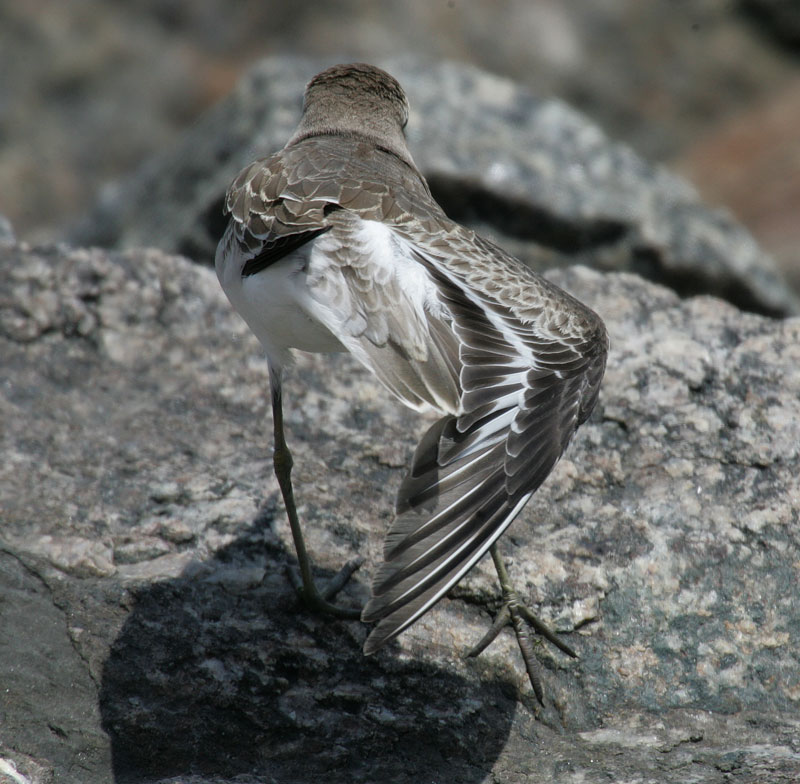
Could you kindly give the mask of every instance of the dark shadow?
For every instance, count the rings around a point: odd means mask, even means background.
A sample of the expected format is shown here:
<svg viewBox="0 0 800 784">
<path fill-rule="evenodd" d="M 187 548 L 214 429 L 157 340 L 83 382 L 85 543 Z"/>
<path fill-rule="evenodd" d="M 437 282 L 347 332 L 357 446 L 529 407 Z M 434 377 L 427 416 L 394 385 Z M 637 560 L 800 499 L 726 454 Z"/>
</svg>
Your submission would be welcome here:
<svg viewBox="0 0 800 784">
<path fill-rule="evenodd" d="M 779 46 L 782 50 L 796 58 L 800 57 L 800 8 L 797 3 L 790 0 L 782 2 L 764 2 L 764 0 L 739 0 L 736 9 L 745 21 L 765 39 L 770 44 Z"/>
<path fill-rule="evenodd" d="M 180 234 L 178 240 L 177 252 L 201 264 L 214 266 L 216 247 L 227 226 L 229 218 L 223 211 L 224 206 L 225 194 L 221 193 L 207 204 L 195 224 L 195 231 Z"/>
<path fill-rule="evenodd" d="M 514 197 L 505 197 L 468 178 L 460 178 L 447 174 L 429 173 L 427 180 L 433 196 L 450 218 L 456 222 L 470 224 L 488 224 L 501 233 L 519 240 L 532 241 L 565 254 L 576 254 L 615 245 L 622 240 L 628 229 L 621 221 L 600 218 L 592 219 L 573 219 L 557 215 L 554 211 Z"/>
<path fill-rule="evenodd" d="M 270 521 L 263 516 L 193 575 L 149 585 L 134 592 L 135 603 L 104 665 L 100 698 L 103 726 L 111 740 L 115 781 L 126 784 L 191 773 L 229 777 L 246 774 L 280 782 L 312 782 L 317 775 L 325 781 L 483 782 L 507 740 L 516 705 L 516 695 L 500 680 L 469 681 L 444 668 L 412 660 L 400 661 L 390 649 L 368 658 L 360 651 L 366 631 L 360 623 L 316 618 L 299 606 L 282 573 L 288 556 L 276 539 L 263 534 Z M 264 575 L 247 586 L 247 575 Z"/>
<path fill-rule="evenodd" d="M 710 273 L 699 266 L 692 268 L 672 269 L 665 262 L 662 251 L 642 246 L 633 248 L 631 259 L 630 271 L 646 279 L 671 289 L 684 299 L 705 295 L 712 295 L 728 301 L 741 310 L 773 318 L 782 318 L 786 314 L 779 308 L 769 308 L 745 282 L 732 276 L 722 280 L 718 274 Z"/>
</svg>

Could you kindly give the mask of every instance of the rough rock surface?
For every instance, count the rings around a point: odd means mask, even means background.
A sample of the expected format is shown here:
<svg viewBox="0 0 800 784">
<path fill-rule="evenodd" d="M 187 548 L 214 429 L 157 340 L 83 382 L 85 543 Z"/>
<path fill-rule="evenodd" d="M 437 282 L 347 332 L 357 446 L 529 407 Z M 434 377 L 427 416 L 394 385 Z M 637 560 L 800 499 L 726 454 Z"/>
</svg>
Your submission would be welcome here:
<svg viewBox="0 0 800 784">
<path fill-rule="evenodd" d="M 704 206 L 687 182 L 643 161 L 630 148 L 610 141 L 595 124 L 560 101 L 539 99 L 514 83 L 460 64 L 398 59 L 380 63 L 396 76 L 409 94 L 412 111 L 408 132 L 410 149 L 441 204 L 451 216 L 495 238 L 537 269 L 581 263 L 606 270 L 631 271 L 668 285 L 684 295 L 707 293 L 722 297 L 744 309 L 774 315 L 800 313 L 800 302 L 749 234 L 724 213 Z M 240 82 L 236 90 L 195 125 L 175 147 L 149 162 L 134 176 L 108 192 L 70 237 L 75 244 L 123 247 L 154 246 L 209 262 L 223 227 L 221 208 L 223 193 L 235 174 L 255 157 L 282 148 L 298 120 L 304 83 L 329 61 L 277 57 L 261 61 Z"/>
<path fill-rule="evenodd" d="M 13 244 L 15 241 L 14 231 L 10 221 L 4 216 L 0 214 L 0 244 Z"/>
<path fill-rule="evenodd" d="M 367 632 L 360 623 L 324 620 L 299 609 L 283 571 L 293 561 L 289 533 L 271 469 L 266 373 L 256 342 L 226 304 L 211 271 L 153 249 L 121 252 L 0 244 L 0 518 L 0 729 L 0 780 L 42 782 L 336 782 L 604 782 L 608 781 L 791 782 L 800 778 L 800 607 L 794 597 L 800 562 L 800 319 L 770 320 L 710 297 L 686 298 L 634 276 L 575 268 L 552 277 L 597 310 L 610 328 L 612 349 L 600 404 L 554 472 L 502 541 L 517 586 L 581 654 L 577 663 L 542 649 L 545 709 L 532 699 L 510 632 L 475 662 L 459 655 L 485 631 L 498 596 L 490 565 L 482 564 L 446 599 L 388 649 L 367 660 L 360 651 Z M 425 422 L 399 407 L 348 356 L 301 357 L 287 383 L 287 419 L 301 513 L 320 575 L 360 552 L 368 560 L 345 592 L 345 600 L 364 601 L 390 517 L 392 495 Z"/>
</svg>

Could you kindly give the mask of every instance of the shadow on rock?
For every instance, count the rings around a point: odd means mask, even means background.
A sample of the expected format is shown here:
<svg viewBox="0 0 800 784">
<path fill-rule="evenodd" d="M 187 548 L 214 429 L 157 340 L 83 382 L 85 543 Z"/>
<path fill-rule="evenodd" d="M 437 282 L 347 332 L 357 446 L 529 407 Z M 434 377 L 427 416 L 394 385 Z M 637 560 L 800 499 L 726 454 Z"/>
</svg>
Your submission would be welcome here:
<svg viewBox="0 0 800 784">
<path fill-rule="evenodd" d="M 278 566 L 287 556 L 252 528 L 217 554 L 206 570 L 137 589 L 132 610 L 104 666 L 100 702 L 104 728 L 111 738 L 115 781 L 135 782 L 190 773 L 220 776 L 268 775 L 279 781 L 308 781 L 320 774 L 328 781 L 483 781 L 507 740 L 516 702 L 503 692 L 503 684 L 470 681 L 429 663 L 399 660 L 390 652 L 367 658 L 361 652 L 365 631 L 359 623 L 317 618 L 298 606 Z M 260 575 L 253 586 L 242 587 L 253 574 Z"/>
</svg>

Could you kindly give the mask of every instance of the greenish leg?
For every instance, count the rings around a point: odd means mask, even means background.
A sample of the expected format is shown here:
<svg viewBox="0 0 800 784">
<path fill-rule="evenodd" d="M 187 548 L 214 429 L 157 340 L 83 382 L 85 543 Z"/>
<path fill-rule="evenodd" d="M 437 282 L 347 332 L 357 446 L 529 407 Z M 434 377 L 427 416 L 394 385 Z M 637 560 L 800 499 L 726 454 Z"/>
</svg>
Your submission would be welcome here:
<svg viewBox="0 0 800 784">
<path fill-rule="evenodd" d="M 361 609 L 340 607 L 330 602 L 346 583 L 353 573 L 359 568 L 363 561 L 360 557 L 349 561 L 321 592 L 317 587 L 312 576 L 311 565 L 297 514 L 291 479 L 293 461 L 284 436 L 281 383 L 280 371 L 270 367 L 270 372 L 274 433 L 274 452 L 273 459 L 274 471 L 282 493 L 289 521 L 299 566 L 300 577 L 290 568 L 289 577 L 302 600 L 311 610 L 341 618 L 354 619 L 360 618 Z"/>
<path fill-rule="evenodd" d="M 487 634 L 467 653 L 467 657 L 477 657 L 495 640 L 505 626 L 510 624 L 514 629 L 532 688 L 539 702 L 543 705 L 543 692 L 529 627 L 546 639 L 566 654 L 574 658 L 579 658 L 574 650 L 560 639 L 526 606 L 520 600 L 518 594 L 512 585 L 507 569 L 495 543 L 490 550 L 498 576 L 503 596 L 503 605 Z"/>
</svg>

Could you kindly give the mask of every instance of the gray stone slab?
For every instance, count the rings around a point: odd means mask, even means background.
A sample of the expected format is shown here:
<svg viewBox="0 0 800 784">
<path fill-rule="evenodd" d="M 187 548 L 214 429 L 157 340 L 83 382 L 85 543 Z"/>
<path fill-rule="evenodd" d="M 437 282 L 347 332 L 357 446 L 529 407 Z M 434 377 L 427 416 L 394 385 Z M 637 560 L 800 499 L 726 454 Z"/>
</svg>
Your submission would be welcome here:
<svg viewBox="0 0 800 784">
<path fill-rule="evenodd" d="M 0 596 L 1 762 L 30 781 L 142 782 L 361 781 L 436 782 L 786 781 L 800 778 L 800 610 L 792 588 L 797 581 L 800 480 L 800 320 L 771 321 L 710 297 L 686 299 L 637 277 L 578 268 L 554 273 L 553 278 L 598 310 L 609 327 L 613 348 L 599 406 L 557 468 L 501 542 L 517 586 L 581 654 L 578 662 L 541 650 L 546 706 L 540 709 L 531 694 L 510 633 L 475 661 L 461 655 L 485 630 L 499 599 L 491 565 L 480 564 L 450 596 L 376 657 L 362 656 L 363 625 L 319 618 L 300 609 L 283 573 L 293 561 L 290 536 L 271 469 L 266 370 L 257 345 L 225 301 L 211 271 L 157 250 L 114 251 L 0 246 L 0 510 L 4 590 Z M 367 558 L 342 600 L 364 601 L 390 519 L 392 497 L 425 421 L 402 409 L 348 356 L 300 357 L 286 384 L 287 421 L 301 515 L 318 572 L 324 577 L 357 553 Z"/>
</svg>

